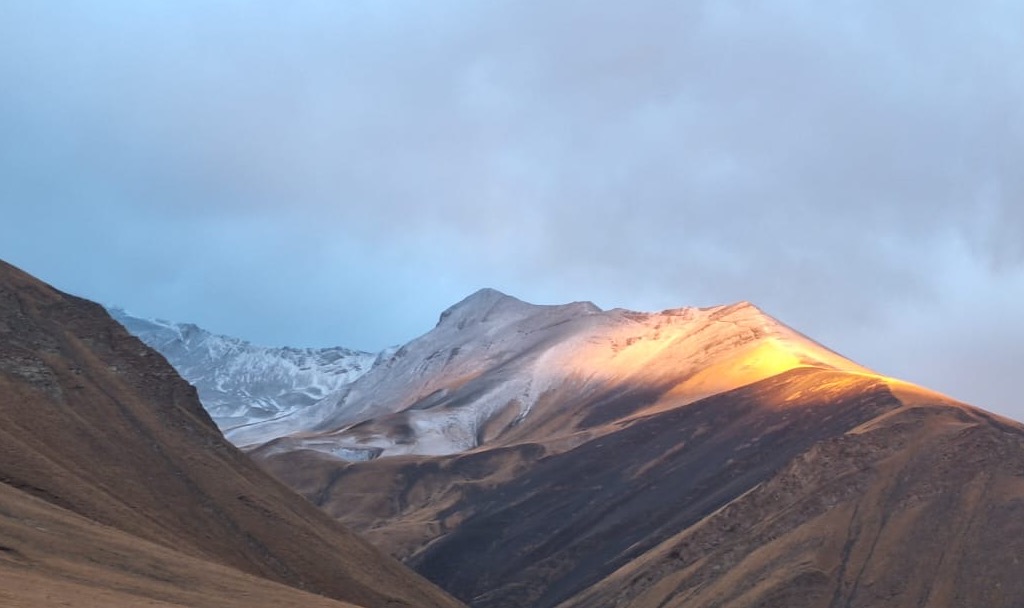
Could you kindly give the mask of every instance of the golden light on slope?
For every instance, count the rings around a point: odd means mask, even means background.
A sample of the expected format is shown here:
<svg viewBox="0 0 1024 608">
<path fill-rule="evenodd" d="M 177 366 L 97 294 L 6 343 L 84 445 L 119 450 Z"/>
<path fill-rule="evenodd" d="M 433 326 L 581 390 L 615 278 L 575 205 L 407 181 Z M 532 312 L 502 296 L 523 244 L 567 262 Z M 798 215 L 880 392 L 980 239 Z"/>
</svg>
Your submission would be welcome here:
<svg viewBox="0 0 1024 608">
<path fill-rule="evenodd" d="M 860 376 L 883 377 L 825 348 L 751 307 L 723 317 L 708 319 L 681 318 L 670 315 L 655 315 L 634 324 L 621 326 L 610 332 L 606 328 L 603 339 L 580 341 L 556 350 L 547 361 L 550 372 L 564 375 L 571 374 L 599 384 L 627 383 L 632 386 L 669 389 L 658 402 L 641 412 L 647 414 L 681 406 L 703 398 L 754 383 L 800 367 L 815 367 L 846 372 Z"/>
<path fill-rule="evenodd" d="M 757 343 L 751 348 L 739 350 L 712 365 L 702 369 L 685 380 L 669 393 L 669 396 L 681 397 L 690 401 L 756 382 L 808 364 L 796 353 L 780 344 L 777 340 L 769 339 Z"/>
<path fill-rule="evenodd" d="M 705 376 L 726 376 L 722 379 L 732 385 L 754 381 L 804 365 L 814 365 L 854 372 L 868 373 L 872 372 L 781 325 L 764 322 L 758 325 L 730 320 L 701 323 L 674 323 L 665 317 L 652 319 L 649 323 L 602 329 L 606 334 L 599 339 L 580 340 L 555 350 L 550 362 L 567 371 L 571 370 L 608 379 L 629 376 L 688 376 L 696 371 Z"/>
</svg>

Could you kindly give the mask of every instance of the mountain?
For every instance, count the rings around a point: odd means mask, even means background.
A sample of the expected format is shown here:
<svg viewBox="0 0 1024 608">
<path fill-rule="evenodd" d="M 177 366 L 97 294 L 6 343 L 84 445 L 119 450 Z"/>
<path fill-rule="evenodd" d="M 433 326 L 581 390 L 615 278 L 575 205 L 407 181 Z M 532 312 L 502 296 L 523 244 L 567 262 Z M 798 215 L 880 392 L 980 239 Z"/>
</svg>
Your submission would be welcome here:
<svg viewBox="0 0 1024 608">
<path fill-rule="evenodd" d="M 255 466 L 252 461 L 225 440 L 199 402 L 196 391 L 159 355 L 115 323 L 99 305 L 60 292 L 0 261 L 0 604 L 7 606 L 273 606 L 454 607 L 461 604 L 347 530 Z"/>
<path fill-rule="evenodd" d="M 685 308 L 645 314 L 621 309 L 605 311 L 588 302 L 551 306 L 532 305 L 486 288 L 445 311 L 435 329 L 402 347 L 358 379 L 314 405 L 271 420 L 235 427 L 226 434 L 236 445 L 251 446 L 276 439 L 277 449 L 315 449 L 354 460 L 405 454 L 453 455 L 486 444 L 491 446 L 533 441 L 573 443 L 609 428 L 607 423 L 665 405 L 676 406 L 771 376 L 799 365 L 813 365 L 871 375 L 870 371 L 822 347 L 770 317 L 749 303 L 704 309 Z"/>
<path fill-rule="evenodd" d="M 222 430 L 287 414 L 319 401 L 369 370 L 378 355 L 339 347 L 315 349 L 309 348 L 275 348 L 258 346 L 239 339 L 215 334 L 191 324 L 138 318 L 117 307 L 107 307 L 110 315 L 145 343 L 163 354 L 175 369 L 197 388 L 202 404 Z"/>
<path fill-rule="evenodd" d="M 1024 579 L 1019 575 L 1024 543 L 1024 427 L 928 390 L 873 372 L 816 343 L 748 303 L 647 313 L 600 309 L 589 303 L 537 307 L 492 290 L 482 290 L 444 312 L 435 328 L 382 360 L 369 371 L 319 403 L 276 419 L 235 428 L 228 435 L 269 472 L 472 607 L 819 607 L 1024 606 Z"/>
</svg>

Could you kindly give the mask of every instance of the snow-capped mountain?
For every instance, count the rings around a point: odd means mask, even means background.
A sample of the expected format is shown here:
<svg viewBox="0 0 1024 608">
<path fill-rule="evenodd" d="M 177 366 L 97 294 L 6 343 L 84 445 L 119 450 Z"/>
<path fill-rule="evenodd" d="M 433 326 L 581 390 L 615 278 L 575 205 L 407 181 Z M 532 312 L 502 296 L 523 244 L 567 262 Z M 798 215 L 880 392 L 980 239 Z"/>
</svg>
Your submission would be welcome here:
<svg viewBox="0 0 1024 608">
<path fill-rule="evenodd" d="M 273 418 L 314 404 L 368 371 L 378 355 L 339 347 L 317 348 L 263 347 L 235 338 L 214 334 L 192 324 L 137 318 L 120 308 L 109 307 L 111 316 L 144 342 L 164 355 L 181 376 L 194 385 L 204 406 L 221 429 L 228 430 L 235 426 Z"/>
<path fill-rule="evenodd" d="M 924 389 L 865 369 L 781 323 L 749 303 L 648 313 L 600 309 L 589 302 L 537 307 L 492 290 L 481 290 L 444 312 L 435 328 L 405 345 L 362 360 L 364 373 L 331 389 L 318 379 L 316 392 L 296 388 L 294 372 L 278 375 L 277 393 L 301 392 L 309 406 L 277 407 L 269 417 L 227 429 L 226 435 L 279 480 L 452 594 L 475 607 L 533 606 L 540 608 L 735 606 L 1020 606 L 1024 593 L 1017 562 L 1023 536 L 1010 534 L 1024 518 L 1024 427 Z M 237 340 L 199 335 L 192 326 L 141 322 L 129 325 L 172 359 L 196 359 L 182 370 L 186 378 L 220 387 L 243 386 L 246 397 L 272 366 L 224 364 L 224 352 L 245 351 Z M 233 369 L 247 370 L 244 383 L 232 377 Z"/>
<path fill-rule="evenodd" d="M 709 308 L 683 308 L 648 314 L 620 309 L 605 311 L 588 302 L 549 306 L 532 305 L 490 289 L 483 289 L 445 311 L 434 329 L 383 358 L 367 373 L 313 405 L 273 419 L 235 427 L 226 434 L 236 445 L 253 447 L 276 439 L 274 450 L 312 449 L 353 461 L 400 454 L 452 454 L 499 442 L 555 440 L 570 445 L 594 434 L 600 425 L 661 408 L 678 406 L 805 365 L 869 374 L 873 373 L 814 342 L 747 303 Z M 585 408 L 572 407 L 575 402 L 592 404 Z"/>
<path fill-rule="evenodd" d="M 362 376 L 308 409 L 229 431 L 229 437 L 284 483 L 475 608 L 609 608 L 894 606 L 955 605 L 1020 606 L 1024 591 L 1015 560 L 1022 544 L 1003 541 L 1024 513 L 1024 427 L 859 366 L 793 330 L 749 303 L 648 313 L 601 309 L 588 303 L 536 307 L 492 290 L 482 290 L 444 312 L 435 328 L 397 350 Z"/>
</svg>

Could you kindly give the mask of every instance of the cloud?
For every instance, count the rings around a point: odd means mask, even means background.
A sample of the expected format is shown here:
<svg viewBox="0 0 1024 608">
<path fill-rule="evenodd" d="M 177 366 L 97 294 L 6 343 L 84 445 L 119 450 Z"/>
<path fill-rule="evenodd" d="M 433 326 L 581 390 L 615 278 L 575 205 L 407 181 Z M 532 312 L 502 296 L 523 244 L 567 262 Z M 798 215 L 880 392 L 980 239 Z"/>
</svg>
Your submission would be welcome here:
<svg viewBox="0 0 1024 608">
<path fill-rule="evenodd" d="M 8 2 L 0 11 L 0 184 L 4 254 L 62 286 L 147 313 L 186 318 L 262 341 L 380 347 L 426 330 L 438 311 L 481 285 L 492 285 L 541 303 L 590 298 L 602 305 L 649 308 L 751 299 L 808 333 L 855 346 L 858 337 L 953 305 L 972 281 L 986 282 L 976 302 L 990 307 L 1017 295 L 1024 251 L 1024 7 L 994 0 L 963 6 L 950 2 L 615 2 L 439 2 L 228 2 L 220 3 Z M 1004 342 L 983 345 L 987 352 L 1020 352 Z M 936 318 L 917 338 L 942 330 Z"/>
</svg>

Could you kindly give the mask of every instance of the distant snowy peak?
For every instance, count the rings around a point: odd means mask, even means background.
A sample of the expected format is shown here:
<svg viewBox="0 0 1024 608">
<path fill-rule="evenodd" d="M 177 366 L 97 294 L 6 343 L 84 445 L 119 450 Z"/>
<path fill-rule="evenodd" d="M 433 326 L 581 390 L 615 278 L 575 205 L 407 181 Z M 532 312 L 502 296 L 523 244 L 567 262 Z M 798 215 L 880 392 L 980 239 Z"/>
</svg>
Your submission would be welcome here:
<svg viewBox="0 0 1024 608">
<path fill-rule="evenodd" d="M 201 401 L 222 430 L 287 414 L 317 402 L 364 374 L 372 367 L 378 355 L 340 347 L 320 348 L 262 347 L 237 338 L 214 334 L 190 323 L 179 323 L 135 317 L 120 308 L 109 307 L 111 316 L 144 342 L 164 355 L 182 376 L 197 388 Z"/>
</svg>

